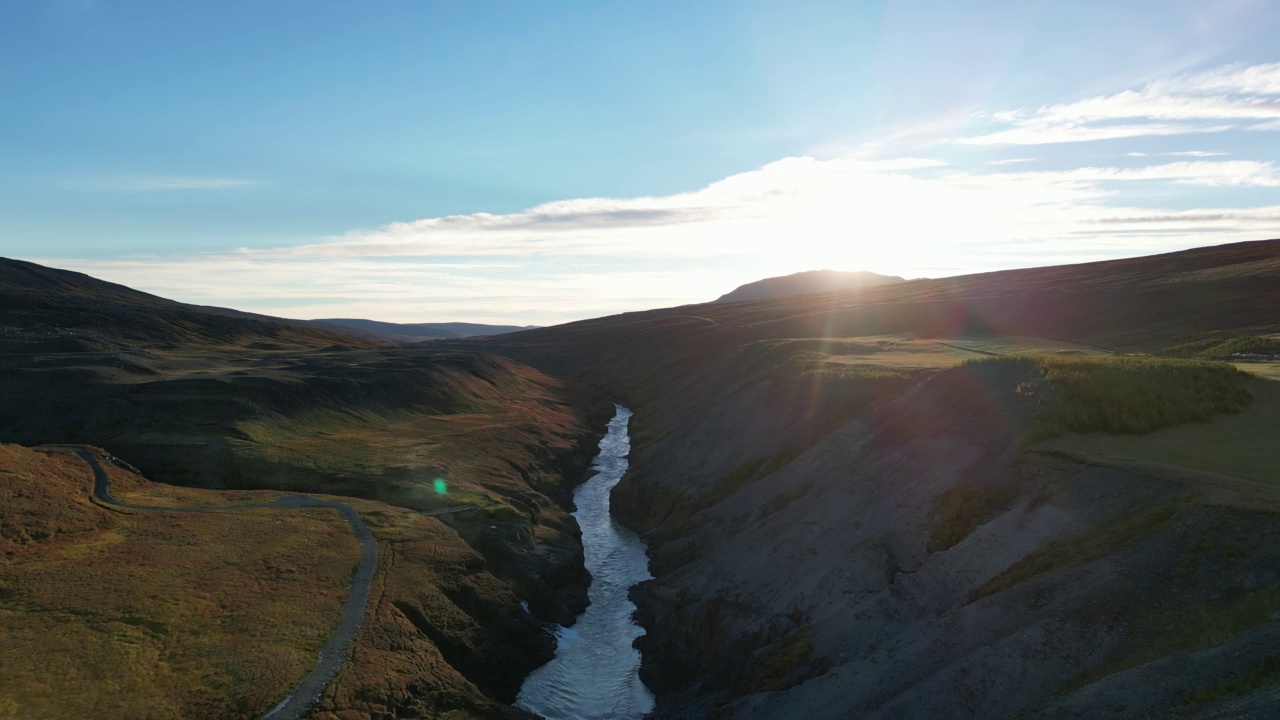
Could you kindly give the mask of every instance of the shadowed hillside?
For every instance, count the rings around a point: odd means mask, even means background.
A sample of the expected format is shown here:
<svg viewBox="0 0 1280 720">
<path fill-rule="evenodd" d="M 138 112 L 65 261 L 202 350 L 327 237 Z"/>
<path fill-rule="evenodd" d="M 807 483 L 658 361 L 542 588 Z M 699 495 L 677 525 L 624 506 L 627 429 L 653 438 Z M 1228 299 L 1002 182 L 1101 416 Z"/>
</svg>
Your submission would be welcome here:
<svg viewBox="0 0 1280 720">
<path fill-rule="evenodd" d="M 152 347 L 256 346 L 260 349 L 292 349 L 334 346 L 373 347 L 384 343 L 357 338 L 336 329 L 229 310 L 189 305 L 161 298 L 75 272 L 50 268 L 22 261 L 0 258 L 0 340 L 6 353 L 46 353 L 106 351 Z"/>
<path fill-rule="evenodd" d="M 649 541 L 654 580 L 636 593 L 646 628 L 644 677 L 659 696 L 658 718 L 1032 717 L 1153 716 L 1179 709 L 1178 717 L 1259 717 L 1278 700 L 1273 644 L 1280 635 L 1280 561 L 1269 539 L 1280 535 L 1280 462 L 1266 439 L 1278 431 L 1275 384 L 1214 362 L 1106 357 L 1117 353 L 1192 354 L 1187 348 L 1268 348 L 1280 328 L 1280 241 L 1272 240 L 1108 262 L 992 273 L 750 303 L 708 304 L 622 315 L 465 343 L 606 387 L 634 407 L 632 471 L 613 493 L 618 514 Z M 1275 365 L 1254 352 L 1239 366 L 1267 378 Z"/>
</svg>

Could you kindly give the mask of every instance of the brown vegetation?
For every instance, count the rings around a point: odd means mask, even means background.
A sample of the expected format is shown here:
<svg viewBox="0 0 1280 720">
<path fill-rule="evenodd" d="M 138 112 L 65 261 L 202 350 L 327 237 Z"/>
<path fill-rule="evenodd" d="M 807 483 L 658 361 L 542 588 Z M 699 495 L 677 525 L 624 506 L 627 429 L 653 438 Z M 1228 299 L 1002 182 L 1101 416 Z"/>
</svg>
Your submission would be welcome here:
<svg viewBox="0 0 1280 720">
<path fill-rule="evenodd" d="M 219 490 L 218 494 L 117 478 L 118 494 L 144 504 L 232 504 L 272 498 L 263 489 L 329 493 L 394 503 L 353 501 L 383 544 L 368 623 L 354 650 L 356 661 L 336 681 L 318 711 L 331 717 L 460 714 L 470 717 L 503 717 L 525 673 L 550 658 L 552 648 L 538 618 L 567 622 L 584 606 L 586 581 L 576 527 L 568 513 L 571 486 L 581 478 L 611 407 L 598 396 L 507 359 L 431 348 L 379 348 L 329 329 L 270 318 L 182 305 L 76 274 L 5 261 L 0 266 L 0 376 L 0 439 L 28 444 L 97 444 L 135 464 L 150 478 Z M 236 693 L 259 692 L 256 679 L 238 676 L 221 683 L 217 703 Z M 139 603 L 135 615 L 145 619 L 164 612 Z M 212 648 L 205 648 L 214 664 L 235 661 Z M 158 692 L 162 682 L 143 676 L 138 681 Z M 323 539 L 323 534 L 300 529 L 298 537 Z M 427 519 L 414 510 L 448 513 Z M 307 602 L 284 594 L 283 605 Z M 519 609 L 525 599 L 537 617 Z"/>
<path fill-rule="evenodd" d="M 338 621 L 358 552 L 348 527 L 335 512 L 323 510 L 247 510 L 208 514 L 146 513 L 105 508 L 90 502 L 93 475 L 85 463 L 66 451 L 49 454 L 3 444 L 0 455 L 0 646 L 9 661 L 0 675 L 0 696 L 7 700 L 11 717 L 249 718 L 260 716 L 285 697 L 315 660 L 316 653 Z M 122 499 L 137 500 L 128 487 L 143 491 L 138 497 L 155 497 L 150 484 L 117 468 Z"/>
</svg>

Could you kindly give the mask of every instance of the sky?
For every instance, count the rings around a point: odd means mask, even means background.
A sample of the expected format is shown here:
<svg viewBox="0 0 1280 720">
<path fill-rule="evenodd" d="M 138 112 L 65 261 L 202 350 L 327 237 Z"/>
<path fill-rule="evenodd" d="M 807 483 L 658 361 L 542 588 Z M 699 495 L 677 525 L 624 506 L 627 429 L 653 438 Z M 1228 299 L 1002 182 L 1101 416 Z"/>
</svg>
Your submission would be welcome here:
<svg viewBox="0 0 1280 720">
<path fill-rule="evenodd" d="M 541 324 L 708 300 L 758 278 L 821 268 L 925 277 L 1133 256 L 1280 235 L 1280 2 L 1258 0 L 754 2 L 379 2 L 252 0 L 199 3 L 135 0 L 8 0 L 0 3 L 0 255 L 71 269 L 174 299 L 296 318 L 359 317 L 402 322 L 458 321 Z"/>
</svg>

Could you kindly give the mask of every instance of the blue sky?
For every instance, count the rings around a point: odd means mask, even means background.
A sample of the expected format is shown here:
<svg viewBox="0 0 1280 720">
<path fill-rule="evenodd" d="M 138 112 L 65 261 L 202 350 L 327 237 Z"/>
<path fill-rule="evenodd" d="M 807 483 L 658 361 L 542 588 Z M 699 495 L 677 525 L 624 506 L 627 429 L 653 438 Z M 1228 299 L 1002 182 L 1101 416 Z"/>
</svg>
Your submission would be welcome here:
<svg viewBox="0 0 1280 720">
<path fill-rule="evenodd" d="M 98 0 L 21 0 L 0 4 L 0 254 L 83 271 L 177 299 L 297 317 L 362 316 L 391 320 L 549 323 L 612 312 L 704 300 L 762 276 L 824 266 L 924 276 L 1135 255 L 1220 242 L 1280 236 L 1280 3 L 1251 0 L 1203 2 L 647 2 L 643 3 L 277 2 L 182 3 Z"/>
</svg>

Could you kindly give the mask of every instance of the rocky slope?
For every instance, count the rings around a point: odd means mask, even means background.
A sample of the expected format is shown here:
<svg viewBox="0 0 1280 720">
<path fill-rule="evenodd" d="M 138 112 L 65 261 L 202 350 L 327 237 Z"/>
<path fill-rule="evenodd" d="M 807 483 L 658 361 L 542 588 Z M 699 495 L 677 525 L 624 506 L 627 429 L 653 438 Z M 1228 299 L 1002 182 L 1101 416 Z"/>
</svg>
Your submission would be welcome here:
<svg viewBox="0 0 1280 720">
<path fill-rule="evenodd" d="M 930 342 L 985 358 L 1013 345 L 1057 342 L 1060 353 L 1155 350 L 1207 338 L 1280 333 L 1280 317 L 1266 310 L 1280 302 L 1280 240 L 1113 262 L 1006 272 L 756 303 L 705 305 L 625 315 L 468 343 L 607 387 L 635 408 L 633 471 L 615 491 L 615 508 L 649 540 L 655 580 L 636 594 L 646 626 L 644 675 L 659 696 L 659 717 L 1026 717 L 1207 715 L 1233 706 L 1234 717 L 1264 717 L 1280 678 L 1269 642 L 1280 626 L 1280 559 L 1271 540 L 1280 532 L 1275 469 L 1254 463 L 1261 477 L 1223 479 L 1166 467 L 1042 453 L 1029 443 L 1037 410 L 1060 392 L 1035 373 L 1020 375 L 1016 365 L 953 367 L 895 349 Z"/>
<path fill-rule="evenodd" d="M 1265 640 L 1280 632 L 1271 617 L 1280 610 L 1279 495 L 1245 503 L 1205 501 L 1197 482 L 1024 452 L 1022 445 L 1036 402 L 1015 389 L 1035 378 L 1003 375 L 1001 369 L 970 366 L 942 373 L 883 406 L 835 430 L 794 458 L 725 498 L 688 515 L 637 519 L 650 528 L 657 579 L 638 594 L 650 634 L 641 639 L 648 663 L 645 676 L 661 699 L 659 717 L 697 717 L 714 709 L 722 717 L 762 718 L 1090 716 L 1097 713 L 1140 717 L 1174 708 L 1201 692 L 1211 695 L 1272 662 L 1274 650 Z M 618 499 L 623 507 L 642 507 L 659 477 L 695 477 L 703 458 L 668 452 Z M 1252 707 L 1270 707 L 1267 694 Z"/>
</svg>

